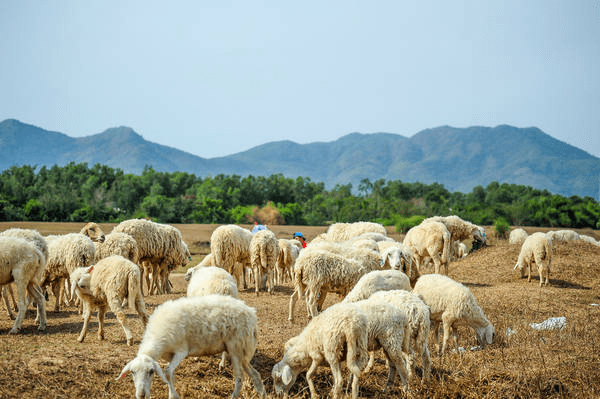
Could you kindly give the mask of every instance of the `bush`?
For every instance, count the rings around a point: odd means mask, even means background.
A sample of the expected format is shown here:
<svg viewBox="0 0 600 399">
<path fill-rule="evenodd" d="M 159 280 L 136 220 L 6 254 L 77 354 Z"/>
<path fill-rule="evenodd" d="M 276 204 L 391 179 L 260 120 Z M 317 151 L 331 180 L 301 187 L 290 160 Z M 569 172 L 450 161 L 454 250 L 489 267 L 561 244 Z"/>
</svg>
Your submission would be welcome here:
<svg viewBox="0 0 600 399">
<path fill-rule="evenodd" d="M 396 231 L 404 234 L 411 228 L 415 226 L 420 224 L 425 218 L 425 216 L 419 215 L 415 215 L 407 218 L 399 217 L 396 220 Z"/>
<path fill-rule="evenodd" d="M 499 217 L 494 223 L 494 227 L 496 234 L 498 238 L 507 239 L 508 237 L 508 233 L 510 229 L 510 226 L 506 219 L 502 217 Z"/>
</svg>

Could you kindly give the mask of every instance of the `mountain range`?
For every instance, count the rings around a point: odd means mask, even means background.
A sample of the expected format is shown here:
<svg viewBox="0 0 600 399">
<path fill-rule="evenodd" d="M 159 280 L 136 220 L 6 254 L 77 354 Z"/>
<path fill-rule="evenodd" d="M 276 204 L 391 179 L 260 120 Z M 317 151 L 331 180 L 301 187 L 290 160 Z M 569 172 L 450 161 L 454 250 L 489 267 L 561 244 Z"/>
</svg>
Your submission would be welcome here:
<svg viewBox="0 0 600 399">
<path fill-rule="evenodd" d="M 97 163 L 120 169 L 127 173 L 140 174 L 146 166 L 152 166 L 156 171 L 169 172 L 182 171 L 203 177 L 221 174 L 245 176 L 268 176 L 278 173 L 294 178 L 298 176 L 309 177 L 315 182 L 323 182 L 328 190 L 338 184 L 352 184 L 355 189 L 365 177 L 372 182 L 380 179 L 442 184 L 450 191 L 470 192 L 477 185 L 485 186 L 493 181 L 530 186 L 566 196 L 578 195 L 599 198 L 600 160 L 583 150 L 560 141 L 534 127 L 524 128 L 509 126 L 456 128 L 444 126 L 423 130 L 410 137 L 389 133 L 351 133 L 334 141 L 299 144 L 289 140 L 272 142 L 257 146 L 245 151 L 222 157 L 204 158 L 167 146 L 149 142 L 129 127 L 110 128 L 101 133 L 78 138 L 47 130 L 12 119 L 0 121 L 0 172 L 14 166 L 30 165 L 40 167 L 84 162 L 91 166 Z"/>
</svg>

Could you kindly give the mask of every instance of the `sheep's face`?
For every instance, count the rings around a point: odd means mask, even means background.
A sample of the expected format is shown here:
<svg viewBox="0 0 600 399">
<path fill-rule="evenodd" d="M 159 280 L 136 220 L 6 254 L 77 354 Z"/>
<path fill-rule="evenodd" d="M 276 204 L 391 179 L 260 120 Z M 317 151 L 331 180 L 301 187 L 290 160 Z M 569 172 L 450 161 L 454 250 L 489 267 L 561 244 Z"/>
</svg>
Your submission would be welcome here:
<svg viewBox="0 0 600 399">
<path fill-rule="evenodd" d="M 81 275 L 80 275 L 76 282 L 75 283 L 79 289 L 81 293 L 91 294 L 90 283 L 91 279 L 91 275 L 90 273 L 86 273 Z"/>
<path fill-rule="evenodd" d="M 390 269 L 397 270 L 401 269 L 401 260 L 402 262 L 400 250 L 396 248 L 394 248 L 384 252 L 383 257 L 381 263 L 382 267 L 385 268 L 389 267 Z"/>
<path fill-rule="evenodd" d="M 94 241 L 101 243 L 105 241 L 105 235 L 101 229 L 97 224 L 93 223 L 89 223 L 82 229 L 81 233 L 89 237 Z"/>
<path fill-rule="evenodd" d="M 480 328 L 476 330 L 478 342 L 480 346 L 484 347 L 487 345 L 492 344 L 493 340 L 495 336 L 495 330 L 494 325 L 490 324 L 484 328 Z"/>
<path fill-rule="evenodd" d="M 154 373 L 158 374 L 162 378 L 164 382 L 168 384 L 165 376 L 159 364 L 152 358 L 146 355 L 138 355 L 138 356 L 125 365 L 117 380 L 125 377 L 129 373 L 131 373 L 136 391 L 136 399 L 150 398 L 150 394 Z"/>
<path fill-rule="evenodd" d="M 285 361 L 281 361 L 275 365 L 272 371 L 273 386 L 276 394 L 280 396 L 286 394 L 287 395 L 290 389 L 293 385 L 297 377 L 298 373 L 293 370 Z"/>
</svg>

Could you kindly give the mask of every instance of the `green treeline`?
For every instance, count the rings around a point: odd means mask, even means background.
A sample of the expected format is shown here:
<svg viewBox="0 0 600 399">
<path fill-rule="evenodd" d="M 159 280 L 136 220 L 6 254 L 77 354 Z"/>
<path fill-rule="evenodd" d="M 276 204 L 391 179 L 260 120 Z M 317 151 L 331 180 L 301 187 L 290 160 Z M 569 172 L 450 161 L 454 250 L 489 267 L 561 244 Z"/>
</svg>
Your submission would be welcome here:
<svg viewBox="0 0 600 399">
<path fill-rule="evenodd" d="M 164 223 L 251 223 L 255 221 L 270 224 L 277 223 L 293 225 L 323 225 L 334 222 L 375 221 L 402 229 L 415 224 L 423 217 L 454 214 L 480 225 L 491 225 L 499 222 L 516 225 L 575 228 L 600 228 L 600 205 L 594 198 L 573 196 L 568 198 L 522 185 L 491 183 L 486 187 L 476 186 L 471 193 L 450 192 L 442 185 L 379 180 L 372 182 L 365 178 L 354 191 L 351 184 L 337 186 L 330 190 L 306 177 L 286 178 L 279 173 L 268 177 L 256 176 L 219 175 L 205 178 L 182 172 L 164 173 L 147 166 L 141 175 L 126 174 L 121 170 L 97 164 L 90 168 L 86 163 L 71 163 L 63 167 L 13 166 L 0 175 L 0 221 L 115 222 L 131 218 L 146 217 Z"/>
</svg>

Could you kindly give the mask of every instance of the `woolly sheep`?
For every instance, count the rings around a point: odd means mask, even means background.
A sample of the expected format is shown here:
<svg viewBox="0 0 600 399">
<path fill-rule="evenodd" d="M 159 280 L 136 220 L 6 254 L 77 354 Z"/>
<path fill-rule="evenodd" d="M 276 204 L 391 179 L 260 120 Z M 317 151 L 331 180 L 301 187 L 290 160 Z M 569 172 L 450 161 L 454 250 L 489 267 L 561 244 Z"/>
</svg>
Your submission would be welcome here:
<svg viewBox="0 0 600 399">
<path fill-rule="evenodd" d="M 89 222 L 80 230 L 80 234 L 88 236 L 92 241 L 102 243 L 105 239 L 105 234 L 101 227 L 97 223 L 93 222 Z"/>
<path fill-rule="evenodd" d="M 511 231 L 509 237 L 509 244 L 517 244 L 521 245 L 525 240 L 528 236 L 527 232 L 523 229 L 521 228 L 517 228 L 512 230 Z"/>
<path fill-rule="evenodd" d="M 187 297 L 215 294 L 228 295 L 238 299 L 238 289 L 234 278 L 228 272 L 221 268 L 216 266 L 196 266 L 188 270 L 184 279 L 189 280 L 187 288 Z M 190 277 L 188 279 L 188 272 Z"/>
<path fill-rule="evenodd" d="M 465 324 L 475 331 L 479 344 L 483 347 L 487 344 L 491 344 L 495 334 L 494 326 L 489 322 L 472 293 L 466 286 L 444 275 L 436 274 L 428 274 L 420 277 L 413 288 L 413 293 L 421 298 L 430 309 L 430 315 L 439 352 L 443 355 L 447 347 L 447 344 L 451 331 L 456 342 L 456 327 L 460 324 Z M 441 349 L 439 343 L 439 327 L 442 323 L 444 334 Z"/>
<path fill-rule="evenodd" d="M 64 282 L 76 268 L 81 267 L 90 266 L 95 261 L 95 247 L 93 242 L 89 237 L 79 233 L 67 233 L 69 234 L 47 236 L 48 248 L 49 255 L 42 279 L 42 286 L 49 285 L 56 299 L 54 310 L 56 312 L 60 311 L 60 306 L 61 288 L 64 286 Z"/>
<path fill-rule="evenodd" d="M 125 377 L 131 371 L 136 391 L 136 398 L 149 397 L 152 383 L 153 372 L 157 373 L 168 386 L 170 399 L 180 398 L 175 389 L 174 371 L 183 359 L 190 355 L 200 356 L 216 354 L 227 351 L 232 363 L 235 383 L 232 398 L 237 397 L 241 392 L 244 371 L 251 379 L 260 397 L 266 394 L 260 375 L 250 363 L 257 347 L 257 318 L 255 309 L 248 306 L 242 301 L 228 296 L 216 295 L 208 295 L 200 297 L 187 297 L 165 302 L 156 308 L 149 321 L 136 357 L 125 365 L 117 379 Z M 158 362 L 161 358 L 169 362 L 164 373 Z"/>
<path fill-rule="evenodd" d="M 387 233 L 384 234 L 380 232 L 366 232 L 351 238 L 360 239 L 366 239 L 374 241 L 378 243 L 381 242 L 391 241 L 395 241 L 390 237 L 387 236 Z"/>
<path fill-rule="evenodd" d="M 432 221 L 426 223 L 424 222 L 411 228 L 407 233 L 404 240 L 404 244 L 413 252 L 414 259 L 416 263 L 417 275 L 422 274 L 422 270 L 425 258 L 429 257 L 433 260 L 436 274 L 442 272 L 442 267 L 446 275 L 448 266 L 451 238 L 449 231 L 443 223 Z"/>
<path fill-rule="evenodd" d="M 267 229 L 256 232 L 253 236 L 250 243 L 250 251 L 251 263 L 253 268 L 255 285 L 255 291 L 257 296 L 263 280 L 263 272 L 267 279 L 267 288 L 269 293 L 273 295 L 275 283 L 274 278 L 276 265 L 279 255 L 279 244 L 275 234 L 271 231 Z"/>
<path fill-rule="evenodd" d="M 121 304 L 126 298 L 130 307 L 135 309 L 142 319 L 144 326 L 148 320 L 141 291 L 140 269 L 137 265 L 119 255 L 113 255 L 99 261 L 94 266 L 78 268 L 71 273 L 71 292 L 77 294 L 83 303 L 83 315 L 84 323 L 77 342 L 83 342 L 86 335 L 91 314 L 97 308 L 99 321 L 98 338 L 103 341 L 104 335 L 103 323 L 105 313 L 108 307 L 113 312 L 124 330 L 128 346 L 132 345 L 133 337 Z"/>
<path fill-rule="evenodd" d="M 191 257 L 183 240 L 181 232 L 176 228 L 169 225 L 156 223 L 145 219 L 132 219 L 121 222 L 113 228 L 112 233 L 119 232 L 128 234 L 134 238 L 137 244 L 139 260 L 140 264 L 146 263 L 152 266 L 152 288 L 149 287 L 149 293 L 166 293 L 170 292 L 170 287 L 168 281 L 168 276 L 169 272 L 179 266 L 183 267 L 187 265 Z"/>
<path fill-rule="evenodd" d="M 0 236 L 20 237 L 32 242 L 44 257 L 44 264 L 47 262 L 49 253 L 48 252 L 48 246 L 45 238 L 35 229 L 11 228 L 0 232 Z M 4 299 L 9 317 L 14 320 L 15 318 L 10 305 L 8 297 L 11 296 L 15 310 L 18 310 L 18 306 L 15 300 L 11 285 L 7 284 L 7 285 L 2 286 L 2 295 Z"/>
<path fill-rule="evenodd" d="M 534 262 L 537 267 L 539 275 L 539 284 L 540 286 L 549 284 L 549 277 L 552 258 L 552 240 L 547 237 L 547 235 L 541 232 L 536 232 L 527 237 L 521 247 L 517 262 L 512 270 L 519 268 L 522 277 L 524 277 L 525 269 L 526 267 L 528 271 L 528 282 L 531 282 L 531 271 L 532 265 Z"/>
<path fill-rule="evenodd" d="M 363 275 L 374 270 L 381 270 L 379 253 L 363 248 L 354 248 L 340 245 L 337 253 L 331 250 L 325 250 L 318 246 L 302 250 L 296 262 L 294 273 L 295 275 L 294 282 L 295 290 L 290 299 L 288 320 L 292 322 L 294 317 L 294 309 L 297 298 L 303 298 L 306 292 L 306 304 L 309 317 L 315 317 L 318 313 L 319 306 L 323 303 L 328 292 L 334 292 L 343 297 L 349 292 Z"/>
<path fill-rule="evenodd" d="M 137 264 L 139 260 L 137 243 L 131 235 L 119 232 L 112 232 L 106 235 L 105 235 L 103 240 L 94 243 L 95 247 L 95 260 L 96 262 L 106 257 L 113 255 L 120 255 L 127 259 L 128 259 Z"/>
<path fill-rule="evenodd" d="M 372 294 L 369 299 L 377 301 L 387 302 L 397 307 L 405 312 L 407 316 L 410 329 L 410 346 L 409 369 L 409 377 L 414 374 L 415 360 L 416 355 L 421 356 L 423 367 L 422 380 L 428 379 L 431 374 L 431 359 L 428 344 L 428 338 L 430 331 L 430 309 L 419 297 L 411 292 L 404 290 L 390 290 L 388 291 L 378 291 Z"/>
<path fill-rule="evenodd" d="M 453 260 L 456 260 L 464 258 L 468 255 L 467 245 L 460 241 L 455 241 L 451 243 L 452 255 Z"/>
<path fill-rule="evenodd" d="M 487 238 L 483 228 L 470 222 L 464 220 L 456 215 L 449 216 L 436 216 L 425 219 L 422 223 L 427 223 L 432 221 L 444 223 L 450 233 L 452 241 L 464 241 L 470 239 L 477 239 L 486 244 Z"/>
<path fill-rule="evenodd" d="M 272 375 L 275 392 L 279 395 L 283 393 L 287 394 L 295 382 L 299 373 L 308 367 L 306 376 L 312 399 L 319 397 L 315 389 L 312 377 L 317 368 L 324 360 L 328 362 L 332 372 L 334 384 L 332 390 L 332 398 L 338 398 L 341 394 L 343 377 L 340 365 L 339 354 L 345 355 L 347 366 L 353 375 L 352 392 L 352 398 L 358 398 L 358 381 L 361 371 L 367 363 L 368 353 L 368 323 L 366 313 L 353 304 L 339 303 L 333 305 L 317 316 L 312 319 L 299 335 L 289 340 L 286 344 L 285 352 L 282 359 L 273 367 Z"/>
<path fill-rule="evenodd" d="M 396 290 L 405 290 L 410 291 L 411 289 L 409 278 L 406 274 L 398 270 L 374 270 L 363 275 L 358 281 L 352 289 L 345 297 L 342 302 L 349 303 L 355 302 L 369 298 L 375 291 Z"/>
<path fill-rule="evenodd" d="M 357 222 L 353 223 L 335 223 L 330 225 L 326 233 L 326 239 L 330 241 L 346 241 L 353 237 L 359 236 L 363 234 L 372 232 L 387 236 L 387 232 L 384 226 L 378 223 L 368 222 Z"/>
<path fill-rule="evenodd" d="M 36 302 L 39 319 L 39 323 L 38 330 L 45 330 L 47 323 L 46 319 L 45 302 L 39 283 L 43 273 L 46 259 L 40 250 L 30 241 L 26 239 L 18 237 L 2 236 L 0 239 L 0 285 L 5 285 L 14 281 L 16 286 L 18 303 L 18 312 L 13 327 L 8 333 L 13 334 L 17 333 L 20 329 L 27 310 L 27 302 L 26 293 L 29 292 Z"/>
<path fill-rule="evenodd" d="M 211 252 L 214 256 L 215 264 L 223 268 L 233 275 L 237 282 L 238 288 L 245 288 L 246 286 L 244 279 L 244 271 L 246 267 L 251 268 L 252 266 L 250 258 L 250 243 L 253 236 L 251 232 L 237 225 L 231 224 L 217 227 L 213 232 L 210 240 Z"/>
<path fill-rule="evenodd" d="M 407 389 L 408 372 L 407 368 L 408 356 L 410 349 L 410 336 L 411 332 L 407 316 L 405 312 L 388 302 L 378 301 L 374 299 L 365 299 L 353 303 L 366 313 L 368 326 L 367 330 L 368 342 L 367 348 L 371 355 L 377 350 L 382 349 L 386 358 L 388 365 L 388 374 L 386 386 L 384 393 L 393 385 L 396 374 L 400 376 L 402 384 L 403 390 Z"/>
<path fill-rule="evenodd" d="M 279 254 L 276 265 L 276 282 L 281 285 L 286 280 L 291 281 L 295 262 L 300 252 L 301 244 L 298 240 L 278 239 L 279 250 Z"/>
<path fill-rule="evenodd" d="M 578 233 L 572 230 L 559 230 L 555 231 L 548 231 L 546 234 L 549 239 L 550 239 L 552 243 L 559 242 L 570 242 L 578 240 L 580 237 Z"/>
<path fill-rule="evenodd" d="M 582 234 L 580 234 L 579 237 L 580 240 L 584 241 L 597 246 L 600 246 L 600 242 L 599 242 L 594 238 L 590 236 Z"/>
<path fill-rule="evenodd" d="M 378 243 L 379 251 L 381 255 L 382 268 L 387 269 L 399 270 L 405 273 L 413 282 L 417 278 L 416 274 L 413 270 L 412 265 L 414 256 L 411 250 L 405 244 L 397 242 L 386 241 Z"/>
</svg>

